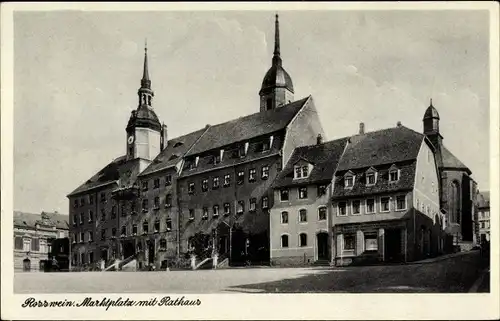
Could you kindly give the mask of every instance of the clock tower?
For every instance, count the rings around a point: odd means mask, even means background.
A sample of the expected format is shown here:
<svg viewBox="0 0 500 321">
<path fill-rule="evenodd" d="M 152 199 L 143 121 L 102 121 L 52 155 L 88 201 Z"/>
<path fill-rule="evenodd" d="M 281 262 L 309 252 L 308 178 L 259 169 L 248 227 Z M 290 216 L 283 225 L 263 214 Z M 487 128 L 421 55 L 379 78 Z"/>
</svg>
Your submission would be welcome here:
<svg viewBox="0 0 500 321">
<path fill-rule="evenodd" d="M 151 161 L 158 155 L 160 151 L 161 133 L 162 127 L 157 116 L 152 107 L 152 100 L 154 93 L 151 89 L 151 82 L 149 78 L 148 63 L 147 48 L 146 46 L 144 58 L 143 75 L 141 81 L 141 86 L 138 91 L 138 107 L 132 112 L 126 128 L 126 142 L 127 160 L 139 158 Z"/>
</svg>

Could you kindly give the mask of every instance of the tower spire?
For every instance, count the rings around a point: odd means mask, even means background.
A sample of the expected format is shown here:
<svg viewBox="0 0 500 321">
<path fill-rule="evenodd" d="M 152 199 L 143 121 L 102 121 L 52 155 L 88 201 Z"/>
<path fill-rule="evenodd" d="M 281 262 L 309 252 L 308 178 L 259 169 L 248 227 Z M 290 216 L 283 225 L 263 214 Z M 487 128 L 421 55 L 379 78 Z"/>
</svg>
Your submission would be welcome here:
<svg viewBox="0 0 500 321">
<path fill-rule="evenodd" d="M 430 106 L 433 107 L 432 98 L 430 98 Z"/>
<path fill-rule="evenodd" d="M 144 52 L 145 50 L 144 58 L 143 75 L 141 81 L 141 87 L 144 88 L 151 89 L 151 82 L 149 78 L 148 64 L 147 49 L 147 38 L 145 41 L 145 45 Z"/>
<path fill-rule="evenodd" d="M 273 57 L 272 61 L 273 65 L 281 65 L 282 61 L 280 55 L 280 45 L 279 26 L 279 16 L 277 13 L 275 16 L 275 41 Z"/>
</svg>

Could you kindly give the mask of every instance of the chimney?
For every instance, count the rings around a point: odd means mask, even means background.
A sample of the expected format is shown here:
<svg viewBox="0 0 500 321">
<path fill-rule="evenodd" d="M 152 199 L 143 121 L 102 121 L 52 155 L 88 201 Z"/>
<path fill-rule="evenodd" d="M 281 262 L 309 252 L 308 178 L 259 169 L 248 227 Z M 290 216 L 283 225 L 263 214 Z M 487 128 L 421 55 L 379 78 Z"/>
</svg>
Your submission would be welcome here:
<svg viewBox="0 0 500 321">
<path fill-rule="evenodd" d="M 397 127 L 401 127 L 402 125 L 401 121 L 398 121 L 397 123 Z"/>
<path fill-rule="evenodd" d="M 161 130 L 160 145 L 160 151 L 163 151 L 167 146 L 168 139 L 167 136 L 167 126 L 163 123 Z"/>
<path fill-rule="evenodd" d="M 365 125 L 362 121 L 359 125 L 359 134 L 362 135 L 365 133 Z"/>
<path fill-rule="evenodd" d="M 319 133 L 317 136 L 317 145 L 322 144 L 323 140 L 322 135 Z"/>
</svg>

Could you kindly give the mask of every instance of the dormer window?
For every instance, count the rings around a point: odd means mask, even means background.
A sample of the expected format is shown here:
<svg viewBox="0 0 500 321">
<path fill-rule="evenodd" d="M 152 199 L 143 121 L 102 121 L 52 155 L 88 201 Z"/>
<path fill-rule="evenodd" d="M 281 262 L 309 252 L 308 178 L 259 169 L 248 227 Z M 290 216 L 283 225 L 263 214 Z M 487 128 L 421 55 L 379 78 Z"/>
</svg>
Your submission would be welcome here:
<svg viewBox="0 0 500 321">
<path fill-rule="evenodd" d="M 143 183 L 142 181 L 142 189 L 143 191 L 147 191 L 148 189 L 148 181 L 144 181 Z"/>
<path fill-rule="evenodd" d="M 309 166 L 307 165 L 301 165 L 299 166 L 295 166 L 294 169 L 295 176 L 294 177 L 295 179 L 306 178 L 308 177 L 309 173 Z"/>
<path fill-rule="evenodd" d="M 348 172 L 344 177 L 344 184 L 345 188 L 352 188 L 354 185 L 355 180 L 355 176 L 352 172 Z"/>
<path fill-rule="evenodd" d="M 215 165 L 219 164 L 221 161 L 221 159 L 220 155 L 214 155 L 212 159 L 212 163 Z"/>
<path fill-rule="evenodd" d="M 396 168 L 394 166 L 390 168 L 389 175 L 389 182 L 397 182 L 399 180 L 400 174 L 400 170 Z"/>
</svg>

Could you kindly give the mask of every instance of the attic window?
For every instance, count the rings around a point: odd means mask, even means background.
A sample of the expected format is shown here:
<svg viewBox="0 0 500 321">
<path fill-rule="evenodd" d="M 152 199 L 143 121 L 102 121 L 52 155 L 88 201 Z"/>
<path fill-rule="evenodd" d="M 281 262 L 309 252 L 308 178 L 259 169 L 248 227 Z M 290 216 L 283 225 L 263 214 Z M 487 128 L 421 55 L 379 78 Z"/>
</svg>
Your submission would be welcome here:
<svg viewBox="0 0 500 321">
<path fill-rule="evenodd" d="M 355 176 L 352 173 L 348 172 L 344 177 L 344 184 L 345 188 L 352 188 L 354 185 L 355 180 Z"/>
<path fill-rule="evenodd" d="M 389 171 L 389 182 L 397 182 L 399 180 L 400 174 L 400 170 L 396 168 L 391 168 Z"/>
<path fill-rule="evenodd" d="M 295 166 L 294 169 L 294 177 L 295 179 L 306 178 L 309 176 L 309 167 L 308 165 L 304 165 L 302 166 Z"/>
<path fill-rule="evenodd" d="M 371 172 L 370 173 L 366 173 L 366 185 L 369 186 L 375 185 L 376 181 L 376 179 L 377 173 Z"/>
<path fill-rule="evenodd" d="M 184 144 L 181 142 L 177 142 L 174 144 L 174 148 L 176 148 L 181 146 Z"/>
</svg>

